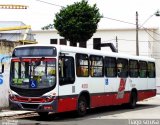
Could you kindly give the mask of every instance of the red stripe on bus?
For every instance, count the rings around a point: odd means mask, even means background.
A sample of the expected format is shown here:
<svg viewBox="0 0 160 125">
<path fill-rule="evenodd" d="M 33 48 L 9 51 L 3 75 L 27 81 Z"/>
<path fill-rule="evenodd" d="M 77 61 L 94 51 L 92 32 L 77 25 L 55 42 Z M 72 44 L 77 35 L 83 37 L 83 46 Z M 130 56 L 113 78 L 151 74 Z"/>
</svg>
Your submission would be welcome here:
<svg viewBox="0 0 160 125">
<path fill-rule="evenodd" d="M 57 111 L 60 112 L 71 111 L 76 110 L 77 106 L 77 97 L 73 97 L 73 98 L 69 96 L 70 97 L 63 98 L 59 98 L 58 101 L 58 107 Z"/>
<path fill-rule="evenodd" d="M 91 96 L 91 106 L 92 108 L 102 106 L 118 105 L 125 103 L 128 103 L 129 101 L 130 93 L 128 92 L 124 94 L 123 98 L 117 98 L 118 93 L 109 94 L 103 95 L 97 96 L 99 95 L 95 96 Z"/>
<path fill-rule="evenodd" d="M 117 93 L 107 93 L 101 94 L 103 93 L 98 94 L 98 92 L 95 96 L 95 94 L 92 95 L 91 93 L 90 98 L 91 98 L 90 101 L 91 101 L 90 104 L 91 108 L 99 107 L 104 106 L 118 105 L 126 103 L 128 103 L 130 99 L 130 92 L 128 91 L 129 92 L 125 92 L 123 98 L 117 98 L 118 91 Z M 68 97 L 66 95 L 65 98 L 61 98 L 61 96 L 58 100 L 58 107 L 57 112 L 61 112 L 72 111 L 77 109 L 78 96 L 78 94 L 76 98 L 74 94 L 74 96 L 73 98 L 70 94 Z M 138 91 L 138 101 L 140 101 L 156 95 L 156 90 L 142 90 Z"/>
<path fill-rule="evenodd" d="M 151 97 L 156 96 L 156 90 L 144 91 L 146 90 L 142 91 L 139 91 L 138 94 L 138 101 L 140 101 Z"/>
</svg>

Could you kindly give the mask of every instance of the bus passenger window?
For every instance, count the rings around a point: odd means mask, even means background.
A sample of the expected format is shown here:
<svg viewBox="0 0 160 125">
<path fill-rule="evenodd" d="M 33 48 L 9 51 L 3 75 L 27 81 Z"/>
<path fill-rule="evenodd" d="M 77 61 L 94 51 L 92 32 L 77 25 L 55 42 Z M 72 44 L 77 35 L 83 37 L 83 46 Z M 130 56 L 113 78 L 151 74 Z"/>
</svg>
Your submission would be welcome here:
<svg viewBox="0 0 160 125">
<path fill-rule="evenodd" d="M 73 57 L 60 57 L 59 60 L 59 79 L 60 85 L 70 84 L 74 83 L 75 79 L 74 65 L 74 61 Z"/>
<path fill-rule="evenodd" d="M 133 77 L 136 78 L 138 77 L 138 61 L 134 60 L 130 60 L 129 63 L 129 76 L 133 78 Z"/>
<path fill-rule="evenodd" d="M 128 61 L 129 60 L 125 59 L 118 58 L 117 61 L 117 70 L 118 76 L 124 78 L 128 77 Z"/>
<path fill-rule="evenodd" d="M 146 78 L 147 76 L 147 62 L 143 61 L 139 61 L 139 74 L 140 78 Z"/>
<path fill-rule="evenodd" d="M 105 76 L 108 77 L 116 77 L 117 76 L 116 65 L 116 58 L 110 57 L 105 57 L 104 64 L 105 72 Z"/>
<path fill-rule="evenodd" d="M 101 56 L 97 56 L 91 55 L 90 58 L 90 75 L 93 77 L 103 77 L 104 73 L 103 72 L 103 57 Z"/>
<path fill-rule="evenodd" d="M 84 54 L 76 54 L 76 73 L 78 77 L 88 77 L 89 75 L 89 69 L 88 71 L 89 67 L 89 64 L 88 55 Z"/>
<path fill-rule="evenodd" d="M 148 62 L 148 77 L 151 78 L 155 78 L 155 63 L 151 62 Z"/>
</svg>

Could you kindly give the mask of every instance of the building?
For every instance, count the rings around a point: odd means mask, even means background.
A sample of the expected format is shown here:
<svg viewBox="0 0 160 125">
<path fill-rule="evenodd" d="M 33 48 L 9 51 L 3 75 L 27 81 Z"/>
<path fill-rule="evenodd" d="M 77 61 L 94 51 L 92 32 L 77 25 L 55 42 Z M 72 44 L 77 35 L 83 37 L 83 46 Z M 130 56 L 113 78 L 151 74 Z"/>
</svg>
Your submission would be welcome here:
<svg viewBox="0 0 160 125">
<path fill-rule="evenodd" d="M 136 32 L 135 28 L 116 28 L 112 29 L 98 29 L 97 31 L 90 40 L 88 40 L 87 44 L 87 48 L 93 48 L 93 46 L 95 38 L 99 38 L 101 39 L 101 43 L 113 43 L 120 53 L 125 53 L 129 54 L 136 55 Z M 158 39 L 160 39 L 160 33 L 158 28 L 149 28 L 145 29 L 140 29 L 139 32 L 139 55 L 141 56 L 145 56 L 152 57 L 156 59 L 156 64 L 157 68 L 160 67 L 160 44 Z M 56 30 L 51 30 L 45 31 L 41 30 L 33 31 L 34 35 L 35 33 L 35 38 L 38 43 L 45 44 L 65 44 L 69 45 L 69 42 L 64 39 L 63 37 L 59 36 L 59 35 Z M 157 74 L 157 87 L 159 94 L 160 92 L 160 71 L 158 70 L 156 70 Z M 111 51 L 110 48 L 106 47 L 102 48 L 103 51 Z"/>
<path fill-rule="evenodd" d="M 117 44 L 118 50 L 119 52 L 124 53 L 128 53 L 134 55 L 136 55 L 136 35 L 135 31 L 136 32 L 134 28 L 127 28 L 125 29 L 98 29 L 97 31 L 89 41 L 88 39 L 87 46 L 89 48 L 93 48 L 93 39 L 96 38 L 101 38 L 101 43 L 107 43 L 111 42 L 112 43 L 116 46 L 116 38 L 117 36 L 117 40 L 118 46 Z M 155 49 L 153 45 L 155 34 L 154 32 L 156 32 L 159 30 L 156 28 L 148 28 L 147 32 L 144 30 L 139 30 L 139 45 L 140 55 L 145 56 L 152 56 L 152 51 L 155 51 L 152 49 Z M 55 43 L 59 44 L 64 41 L 66 40 L 58 34 L 56 30 L 49 30 L 47 31 L 39 30 L 37 31 L 33 31 L 34 35 L 35 33 L 35 38 L 38 42 L 39 43 L 55 44 Z M 102 50 L 105 50 L 107 48 L 102 48 Z M 66 43 L 69 45 L 69 42 Z M 110 51 L 109 48 L 108 51 Z"/>
<path fill-rule="evenodd" d="M 33 34 L 31 32 L 30 26 L 25 25 L 23 22 L 17 21 L 0 21 L 0 49 L 1 47 L 0 52 L 0 54 L 7 54 L 11 53 L 14 47 L 18 45 L 20 45 L 26 43 L 26 41 L 33 41 L 33 42 L 35 41 L 34 38 Z"/>
</svg>

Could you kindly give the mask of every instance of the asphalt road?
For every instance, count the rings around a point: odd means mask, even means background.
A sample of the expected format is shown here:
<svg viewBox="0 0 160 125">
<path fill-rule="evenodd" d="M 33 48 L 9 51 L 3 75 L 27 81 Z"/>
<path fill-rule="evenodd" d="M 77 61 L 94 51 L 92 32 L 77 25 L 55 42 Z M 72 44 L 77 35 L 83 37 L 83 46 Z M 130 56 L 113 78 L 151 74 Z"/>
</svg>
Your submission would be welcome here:
<svg viewBox="0 0 160 125">
<path fill-rule="evenodd" d="M 119 106 L 103 107 L 90 110 L 88 112 L 86 116 L 80 118 L 75 116 L 74 112 L 58 114 L 59 115 L 50 114 L 47 118 L 43 118 L 39 117 L 36 113 L 32 113 L 27 115 L 15 116 L 7 118 L 3 118 L 0 122 L 3 125 L 160 125 L 160 95 L 157 96 L 152 98 L 141 102 L 138 102 L 137 107 L 134 109 L 128 109 L 124 106 Z M 7 123 L 13 123 L 11 124 L 5 124 Z"/>
</svg>

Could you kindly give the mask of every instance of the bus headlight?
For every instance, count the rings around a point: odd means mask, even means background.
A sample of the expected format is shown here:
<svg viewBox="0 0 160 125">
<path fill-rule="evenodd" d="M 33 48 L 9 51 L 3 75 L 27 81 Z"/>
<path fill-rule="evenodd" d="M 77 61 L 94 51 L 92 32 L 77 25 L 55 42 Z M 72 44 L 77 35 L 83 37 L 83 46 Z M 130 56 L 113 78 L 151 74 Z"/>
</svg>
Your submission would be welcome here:
<svg viewBox="0 0 160 125">
<path fill-rule="evenodd" d="M 16 95 L 12 94 L 10 94 L 9 96 L 9 100 L 10 99 L 13 101 L 17 101 Z"/>
<path fill-rule="evenodd" d="M 9 91 L 9 99 L 11 99 L 13 101 L 17 101 L 16 93 L 12 92 L 14 91 L 9 90 L 8 93 Z"/>
</svg>

